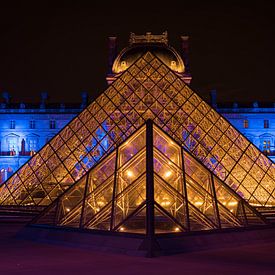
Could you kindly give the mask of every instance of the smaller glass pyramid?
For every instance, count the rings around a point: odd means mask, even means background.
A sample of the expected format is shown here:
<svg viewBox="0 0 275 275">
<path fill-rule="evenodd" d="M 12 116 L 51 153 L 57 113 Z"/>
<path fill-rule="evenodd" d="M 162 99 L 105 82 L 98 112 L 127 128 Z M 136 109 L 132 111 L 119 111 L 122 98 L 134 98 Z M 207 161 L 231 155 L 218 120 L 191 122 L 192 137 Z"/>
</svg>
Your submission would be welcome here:
<svg viewBox="0 0 275 275">
<path fill-rule="evenodd" d="M 266 224 L 265 219 L 237 193 L 230 188 L 194 157 L 150 120 L 147 120 L 145 124 L 137 130 L 118 147 L 101 161 L 66 191 L 37 217 L 33 224 L 44 224 L 58 226 L 110 231 L 124 232 L 148 235 L 148 229 L 156 234 L 184 232 L 217 229 L 232 227 L 241 227 L 253 225 Z"/>
</svg>

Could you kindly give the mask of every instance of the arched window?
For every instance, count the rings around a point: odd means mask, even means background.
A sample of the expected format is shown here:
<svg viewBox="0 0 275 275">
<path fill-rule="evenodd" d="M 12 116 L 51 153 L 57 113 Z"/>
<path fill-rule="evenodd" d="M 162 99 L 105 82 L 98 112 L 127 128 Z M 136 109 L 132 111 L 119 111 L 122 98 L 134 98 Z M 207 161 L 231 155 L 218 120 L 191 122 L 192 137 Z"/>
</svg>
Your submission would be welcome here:
<svg viewBox="0 0 275 275">
<path fill-rule="evenodd" d="M 263 152 L 263 153 L 267 155 L 271 155 L 272 152 L 274 148 L 274 136 L 270 134 L 264 134 L 260 136 L 260 148 Z"/>
<path fill-rule="evenodd" d="M 5 135 L 4 139 L 6 143 L 5 146 L 6 144 L 5 148 L 6 146 L 6 151 L 7 151 L 9 155 L 16 155 L 18 152 L 19 136 L 15 134 L 10 134 L 6 136 Z"/>
<path fill-rule="evenodd" d="M 39 136 L 34 134 L 31 134 L 26 137 L 27 149 L 30 152 L 37 152 L 39 148 Z"/>
</svg>

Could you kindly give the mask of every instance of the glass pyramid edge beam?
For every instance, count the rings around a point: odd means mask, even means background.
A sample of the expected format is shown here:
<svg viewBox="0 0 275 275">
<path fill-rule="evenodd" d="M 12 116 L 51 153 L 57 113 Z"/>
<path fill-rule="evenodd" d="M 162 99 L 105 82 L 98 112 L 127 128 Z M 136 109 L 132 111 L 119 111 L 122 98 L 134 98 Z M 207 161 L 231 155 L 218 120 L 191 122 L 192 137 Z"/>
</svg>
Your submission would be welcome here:
<svg viewBox="0 0 275 275">
<path fill-rule="evenodd" d="M 154 207 L 155 203 L 154 196 L 154 159 L 153 128 L 153 120 L 147 120 L 146 123 L 146 203 L 146 237 L 148 244 L 148 254 L 149 256 L 153 255 L 155 239 L 155 220 Z"/>
</svg>

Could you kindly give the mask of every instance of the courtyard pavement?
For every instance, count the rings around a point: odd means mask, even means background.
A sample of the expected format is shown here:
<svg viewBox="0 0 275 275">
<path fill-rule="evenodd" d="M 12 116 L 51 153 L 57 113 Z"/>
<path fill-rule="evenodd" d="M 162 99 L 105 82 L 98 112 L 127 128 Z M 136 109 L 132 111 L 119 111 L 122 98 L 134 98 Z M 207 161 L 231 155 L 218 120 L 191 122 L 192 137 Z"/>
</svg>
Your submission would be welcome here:
<svg viewBox="0 0 275 275">
<path fill-rule="evenodd" d="M 93 251 L 83 248 L 70 247 L 62 245 L 42 243 L 25 240 L 19 240 L 14 237 L 16 233 L 23 226 L 19 224 L 8 224 L 0 223 L 0 275 L 13 274 L 75 274 L 79 275 L 86 274 L 91 274 L 93 275 L 102 274 L 125 275 L 123 274 L 144 275 L 148 274 L 152 275 L 197 274 L 260 274 L 275 274 L 275 242 L 257 244 L 241 246 L 234 248 L 219 249 L 166 256 L 154 258 L 148 258 Z"/>
</svg>

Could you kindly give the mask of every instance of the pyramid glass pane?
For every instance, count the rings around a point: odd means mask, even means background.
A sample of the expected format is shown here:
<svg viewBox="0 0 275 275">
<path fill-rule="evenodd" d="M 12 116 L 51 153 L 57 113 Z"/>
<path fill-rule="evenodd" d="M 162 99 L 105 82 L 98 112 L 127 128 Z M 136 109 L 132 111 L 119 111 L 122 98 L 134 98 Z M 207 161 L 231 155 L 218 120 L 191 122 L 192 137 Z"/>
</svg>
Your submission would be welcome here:
<svg viewBox="0 0 275 275">
<path fill-rule="evenodd" d="M 115 200 L 114 203 L 115 204 L 114 211 L 114 228 L 118 228 L 119 225 L 123 223 L 124 220 L 128 217 L 133 214 L 133 213 L 141 204 L 145 203 L 146 197 L 146 178 L 144 173 L 143 175 L 139 177 L 128 185 L 117 195 Z"/>
<path fill-rule="evenodd" d="M 145 204 L 141 204 L 139 208 L 137 208 L 135 212 L 133 212 L 131 216 L 124 220 L 117 229 L 117 231 L 122 232 L 132 233 L 141 234 L 146 234 L 146 209 Z"/>
<path fill-rule="evenodd" d="M 155 210 L 154 214 L 155 218 L 155 230 L 156 234 L 173 233 L 183 232 L 184 230 L 184 228 L 173 219 L 172 220 L 171 216 L 166 213 L 162 207 L 155 206 Z"/>
</svg>

